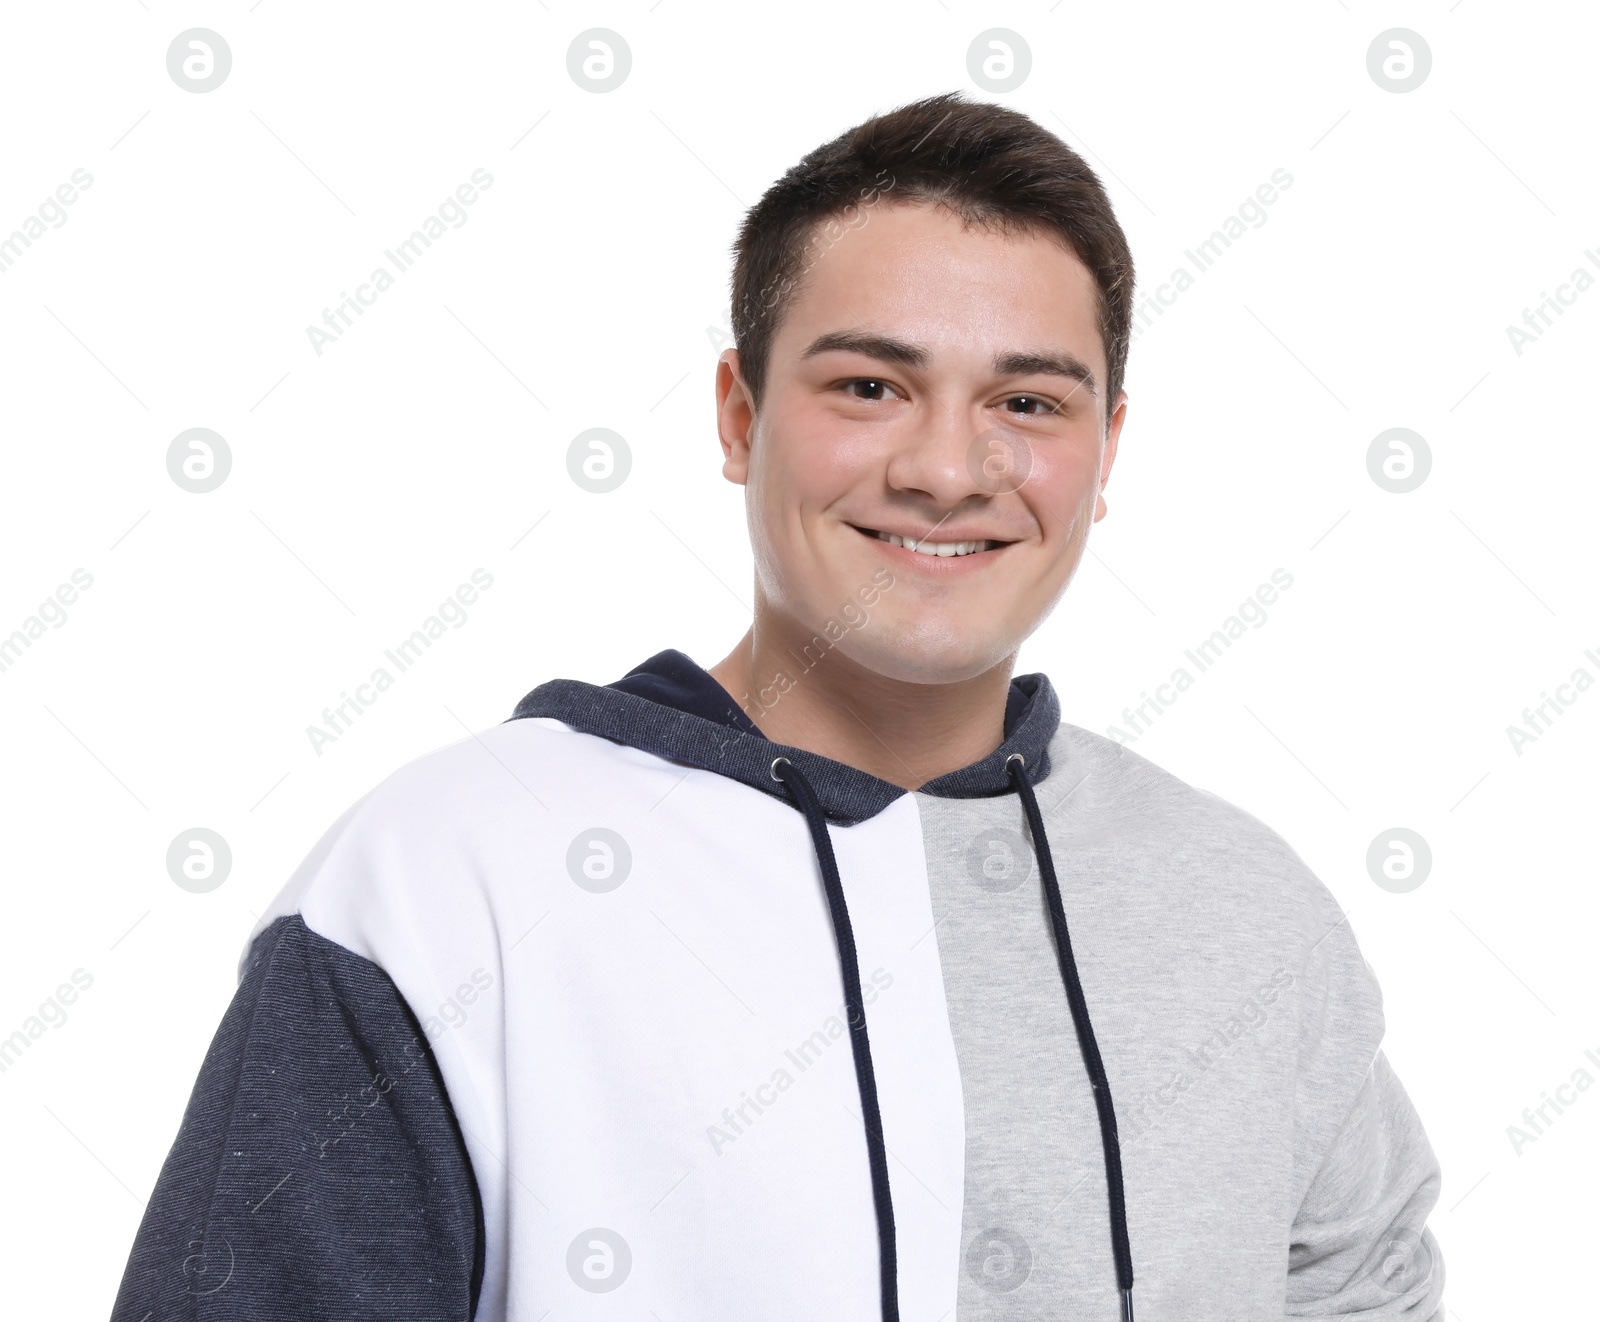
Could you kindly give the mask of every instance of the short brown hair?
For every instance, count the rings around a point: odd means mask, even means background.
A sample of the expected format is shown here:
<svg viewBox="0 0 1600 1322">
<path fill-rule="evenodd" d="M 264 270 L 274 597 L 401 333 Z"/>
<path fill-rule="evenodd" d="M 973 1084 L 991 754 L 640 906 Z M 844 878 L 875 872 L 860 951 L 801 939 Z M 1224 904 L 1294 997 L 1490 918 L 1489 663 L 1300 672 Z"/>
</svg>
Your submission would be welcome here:
<svg viewBox="0 0 1600 1322">
<path fill-rule="evenodd" d="M 771 186 L 746 216 L 733 248 L 732 326 L 745 382 L 759 403 L 775 333 L 825 224 L 863 204 L 933 202 L 947 206 L 966 222 L 1011 231 L 1043 230 L 1060 238 L 1088 268 L 1098 288 L 1097 320 L 1107 361 L 1106 410 L 1108 414 L 1122 386 L 1131 334 L 1135 272 L 1128 244 L 1098 177 L 1075 151 L 1026 115 L 1002 106 L 968 101 L 957 92 L 921 100 L 867 120 L 807 154 Z"/>
</svg>

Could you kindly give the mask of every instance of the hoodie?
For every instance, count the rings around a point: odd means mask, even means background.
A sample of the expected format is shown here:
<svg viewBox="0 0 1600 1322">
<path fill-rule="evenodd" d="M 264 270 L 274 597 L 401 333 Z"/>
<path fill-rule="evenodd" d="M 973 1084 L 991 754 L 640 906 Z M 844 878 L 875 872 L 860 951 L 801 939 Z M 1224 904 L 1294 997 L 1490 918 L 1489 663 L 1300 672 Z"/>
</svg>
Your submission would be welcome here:
<svg viewBox="0 0 1600 1322">
<path fill-rule="evenodd" d="M 1002 1319 L 1442 1319 L 1443 1262 L 1427 1223 L 1441 1175 L 1415 1111 L 1384 1056 L 1381 993 L 1336 902 L 1290 847 L 1258 820 L 1103 737 L 1066 723 L 1044 675 L 1012 681 L 1001 747 L 911 793 L 844 764 L 767 740 L 710 675 L 680 653 L 665 651 L 608 687 L 557 679 L 534 689 L 504 724 L 411 762 L 354 804 L 317 844 L 249 936 L 236 993 L 208 1053 L 132 1249 L 112 1319 L 691 1319 L 998 1321 Z"/>
</svg>

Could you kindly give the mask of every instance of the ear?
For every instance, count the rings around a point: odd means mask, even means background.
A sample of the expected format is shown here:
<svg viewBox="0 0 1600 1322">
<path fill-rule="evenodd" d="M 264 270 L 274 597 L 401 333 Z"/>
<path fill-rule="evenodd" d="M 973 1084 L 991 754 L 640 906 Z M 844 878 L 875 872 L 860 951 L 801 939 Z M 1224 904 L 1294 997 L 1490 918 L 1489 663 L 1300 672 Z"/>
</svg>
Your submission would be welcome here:
<svg viewBox="0 0 1600 1322">
<path fill-rule="evenodd" d="M 1107 509 L 1103 494 L 1117 453 L 1120 434 L 1124 423 L 1127 405 L 1127 394 L 1123 390 L 1119 395 L 1109 420 L 1102 450 L 1100 478 L 1100 490 L 1097 494 L 1094 521 L 1098 521 L 1105 517 Z"/>
<path fill-rule="evenodd" d="M 741 374 L 738 349 L 728 348 L 719 357 L 715 384 L 719 438 L 724 455 L 723 474 L 732 483 L 743 485 L 748 481 L 751 435 L 755 419 L 755 410 L 750 391 Z"/>
</svg>

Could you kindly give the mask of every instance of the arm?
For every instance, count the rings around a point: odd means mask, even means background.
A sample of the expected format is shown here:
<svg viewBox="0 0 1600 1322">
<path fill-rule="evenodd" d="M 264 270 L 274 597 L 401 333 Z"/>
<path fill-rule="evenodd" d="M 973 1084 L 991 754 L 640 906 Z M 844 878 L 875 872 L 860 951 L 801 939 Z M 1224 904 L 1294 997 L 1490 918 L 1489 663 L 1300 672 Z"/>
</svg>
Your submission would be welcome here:
<svg viewBox="0 0 1600 1322">
<path fill-rule="evenodd" d="M 276 920 L 251 948 L 240 985 L 206 1057 L 178 1133 L 140 1226 L 113 1311 L 113 1322 L 206 1322 L 285 1322 L 313 1317 L 471 1320 L 481 1283 L 484 1239 L 479 1195 L 458 1125 L 422 1029 L 383 970 L 311 931 L 295 916 Z"/>
<path fill-rule="evenodd" d="M 1381 1051 L 1375 1058 L 1348 1117 L 1311 1186 L 1294 1224 L 1289 1255 L 1288 1312 L 1291 1316 L 1326 1316 L 1430 1322 L 1443 1320 L 1444 1267 L 1439 1248 L 1425 1221 L 1440 1190 L 1440 1170 L 1416 1112 Z"/>
</svg>

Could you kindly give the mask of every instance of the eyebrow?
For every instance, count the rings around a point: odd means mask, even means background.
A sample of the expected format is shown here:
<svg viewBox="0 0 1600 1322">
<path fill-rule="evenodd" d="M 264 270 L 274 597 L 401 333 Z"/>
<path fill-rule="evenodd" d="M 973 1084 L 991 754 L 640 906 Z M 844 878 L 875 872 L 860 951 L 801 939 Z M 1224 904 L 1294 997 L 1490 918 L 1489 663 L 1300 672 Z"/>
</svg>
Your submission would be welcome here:
<svg viewBox="0 0 1600 1322">
<path fill-rule="evenodd" d="M 995 355 L 994 368 L 997 375 L 1007 376 L 1044 375 L 1058 375 L 1078 381 L 1091 395 L 1098 395 L 1098 387 L 1093 371 L 1077 356 L 1067 352 L 1010 352 Z"/>
<path fill-rule="evenodd" d="M 851 352 L 881 361 L 920 370 L 928 366 L 931 356 L 926 348 L 893 337 L 871 332 L 846 330 L 825 333 L 813 341 L 802 354 L 803 359 L 830 352 Z M 1049 375 L 1061 376 L 1077 381 L 1092 394 L 1099 394 L 1093 370 L 1075 355 L 1067 352 L 1035 351 L 1009 351 L 997 354 L 993 362 L 994 373 L 1002 376 Z"/>
<path fill-rule="evenodd" d="M 829 352 L 843 351 L 855 353 L 882 361 L 919 369 L 926 368 L 930 359 L 928 351 L 922 347 L 881 334 L 857 331 L 835 331 L 820 335 L 804 352 L 801 358 L 808 358 Z"/>
</svg>

